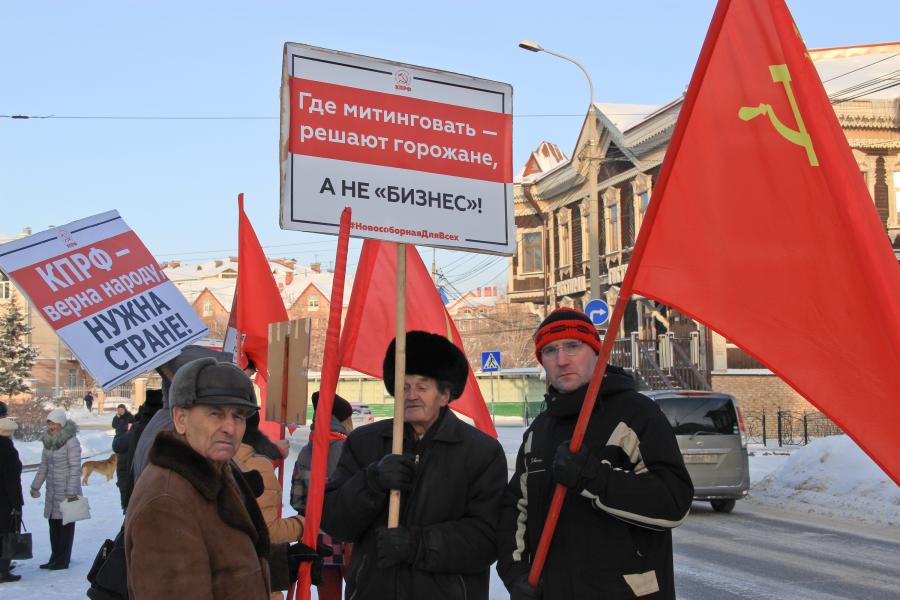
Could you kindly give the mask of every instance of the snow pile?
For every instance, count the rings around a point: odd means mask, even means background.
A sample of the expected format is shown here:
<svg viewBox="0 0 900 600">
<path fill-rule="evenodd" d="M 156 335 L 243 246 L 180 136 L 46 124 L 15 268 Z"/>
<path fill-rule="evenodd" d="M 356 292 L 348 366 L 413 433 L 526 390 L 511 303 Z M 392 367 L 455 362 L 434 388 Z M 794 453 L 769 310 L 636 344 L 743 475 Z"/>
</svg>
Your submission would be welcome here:
<svg viewBox="0 0 900 600">
<path fill-rule="evenodd" d="M 892 525 L 900 523 L 900 489 L 846 434 L 818 439 L 796 451 L 779 467 L 752 487 L 750 497 L 753 502 L 772 505 L 787 510 L 806 512 L 832 517 L 861 520 L 872 523 Z"/>
</svg>

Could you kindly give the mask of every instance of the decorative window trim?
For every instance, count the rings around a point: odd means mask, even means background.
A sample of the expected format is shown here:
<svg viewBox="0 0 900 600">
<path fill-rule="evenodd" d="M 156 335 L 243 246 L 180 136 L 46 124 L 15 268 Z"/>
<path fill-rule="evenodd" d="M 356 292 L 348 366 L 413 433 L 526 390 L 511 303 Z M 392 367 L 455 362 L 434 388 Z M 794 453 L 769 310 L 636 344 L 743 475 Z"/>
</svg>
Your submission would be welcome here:
<svg viewBox="0 0 900 600">
<path fill-rule="evenodd" d="M 633 210 L 635 225 L 635 241 L 645 216 L 645 210 L 642 210 L 641 194 L 648 193 L 648 208 L 652 198 L 652 176 L 644 174 L 640 174 L 631 181 L 633 201 Z"/>
<path fill-rule="evenodd" d="M 564 208 L 559 211 L 559 215 L 557 223 L 560 243 L 559 262 L 558 266 L 561 268 L 566 267 L 570 267 L 572 263 L 573 248 L 572 247 L 572 234 L 571 227 L 572 221 L 570 208 Z M 565 231 L 566 236 L 563 236 L 563 231 Z M 565 242 L 562 240 L 565 237 Z"/>
<path fill-rule="evenodd" d="M 601 196 L 604 213 L 605 243 L 605 254 L 609 255 L 617 254 L 622 251 L 621 232 L 622 225 L 621 196 L 618 188 L 613 187 L 603 191 Z M 611 218 L 611 209 L 616 208 L 616 220 L 614 227 Z M 615 247 L 611 244 L 615 241 Z"/>
<path fill-rule="evenodd" d="M 543 254 L 545 249 L 546 241 L 544 238 L 542 227 L 534 227 L 536 228 L 520 229 L 517 233 L 517 248 L 518 266 L 516 274 L 517 278 L 528 277 L 543 273 Z M 537 270 L 527 270 L 525 256 L 525 236 L 534 233 L 538 234 L 540 238 L 540 247 L 541 259 L 539 262 Z"/>
</svg>

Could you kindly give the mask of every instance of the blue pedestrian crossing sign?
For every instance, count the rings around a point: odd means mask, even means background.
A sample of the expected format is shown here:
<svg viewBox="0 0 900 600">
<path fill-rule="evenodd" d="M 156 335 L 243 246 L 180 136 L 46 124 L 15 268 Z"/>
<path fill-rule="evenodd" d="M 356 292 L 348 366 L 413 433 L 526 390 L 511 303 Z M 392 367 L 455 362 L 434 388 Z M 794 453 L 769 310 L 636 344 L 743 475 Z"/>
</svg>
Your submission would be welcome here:
<svg viewBox="0 0 900 600">
<path fill-rule="evenodd" d="M 496 372 L 501 370 L 501 351 L 490 351 L 488 352 L 482 352 L 481 356 L 482 368 L 482 372 Z"/>
<path fill-rule="evenodd" d="M 595 326 L 600 326 L 606 323 L 609 319 L 610 315 L 609 306 L 607 302 L 601 299 L 595 299 L 588 302 L 585 306 L 585 312 Z"/>
</svg>

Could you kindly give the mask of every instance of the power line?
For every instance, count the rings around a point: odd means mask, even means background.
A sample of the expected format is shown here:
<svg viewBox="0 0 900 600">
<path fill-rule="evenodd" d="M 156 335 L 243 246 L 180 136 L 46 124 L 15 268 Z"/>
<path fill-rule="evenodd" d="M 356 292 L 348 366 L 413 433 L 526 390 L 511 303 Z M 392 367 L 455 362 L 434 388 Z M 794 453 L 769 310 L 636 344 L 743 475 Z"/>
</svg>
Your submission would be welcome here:
<svg viewBox="0 0 900 600">
<path fill-rule="evenodd" d="M 879 63 L 889 60 L 898 56 L 900 56 L 900 53 L 889 56 L 885 58 L 879 59 L 867 64 L 862 66 L 845 72 L 830 78 L 826 80 L 823 80 L 823 84 L 827 83 L 853 73 L 864 69 Z"/>
<path fill-rule="evenodd" d="M 106 120 L 139 121 L 143 120 L 152 121 L 204 121 L 208 120 L 227 121 L 278 120 L 279 116 L 242 116 L 238 115 L 226 116 L 178 115 L 167 116 L 163 115 L 38 115 L 16 114 L 2 114 L 0 118 L 19 120 Z M 513 118 L 557 118 L 561 117 L 570 118 L 584 118 L 584 113 L 577 113 L 541 114 L 536 113 L 532 114 L 512 114 Z M 611 116 L 645 116 L 651 114 L 650 112 L 609 112 L 604 114 Z"/>
</svg>

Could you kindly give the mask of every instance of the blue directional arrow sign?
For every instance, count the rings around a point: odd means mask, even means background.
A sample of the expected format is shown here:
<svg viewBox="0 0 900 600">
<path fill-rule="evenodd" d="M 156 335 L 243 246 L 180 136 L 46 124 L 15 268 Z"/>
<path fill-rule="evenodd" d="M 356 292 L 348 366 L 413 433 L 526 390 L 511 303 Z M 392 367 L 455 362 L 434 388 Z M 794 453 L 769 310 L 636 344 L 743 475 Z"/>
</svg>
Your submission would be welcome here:
<svg viewBox="0 0 900 600">
<path fill-rule="evenodd" d="M 490 351 L 488 352 L 482 352 L 481 356 L 482 368 L 482 372 L 496 372 L 501 370 L 501 351 Z"/>
<path fill-rule="evenodd" d="M 595 326 L 601 326 L 609 320 L 610 315 L 609 306 L 607 302 L 601 299 L 595 299 L 588 302 L 585 306 L 585 312 Z"/>
</svg>

